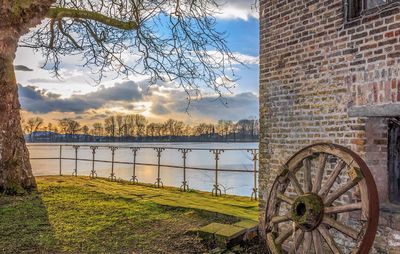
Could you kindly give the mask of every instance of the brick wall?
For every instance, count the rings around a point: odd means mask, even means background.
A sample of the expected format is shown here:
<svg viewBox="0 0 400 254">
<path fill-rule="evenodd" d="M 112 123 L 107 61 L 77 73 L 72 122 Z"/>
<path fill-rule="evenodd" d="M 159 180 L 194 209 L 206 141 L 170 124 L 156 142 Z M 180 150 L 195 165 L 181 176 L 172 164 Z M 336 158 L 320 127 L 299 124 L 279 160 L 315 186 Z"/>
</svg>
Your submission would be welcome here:
<svg viewBox="0 0 400 254">
<path fill-rule="evenodd" d="M 395 4 L 388 8 L 373 11 L 350 22 L 344 21 L 342 0 L 261 0 L 260 7 L 261 50 L 260 65 L 260 123 L 261 127 L 260 140 L 260 175 L 259 179 L 261 200 L 260 209 L 260 222 L 263 223 L 265 206 L 268 190 L 278 168 L 294 153 L 307 145 L 318 142 L 332 142 L 348 147 L 363 157 L 371 169 L 377 183 L 382 207 L 379 234 L 391 234 L 383 238 L 378 237 L 376 246 L 384 252 L 400 247 L 400 225 L 393 222 L 400 219 L 400 207 L 389 203 L 388 198 L 387 155 L 387 117 L 349 117 L 349 110 L 359 107 L 400 104 L 400 4 Z"/>
</svg>

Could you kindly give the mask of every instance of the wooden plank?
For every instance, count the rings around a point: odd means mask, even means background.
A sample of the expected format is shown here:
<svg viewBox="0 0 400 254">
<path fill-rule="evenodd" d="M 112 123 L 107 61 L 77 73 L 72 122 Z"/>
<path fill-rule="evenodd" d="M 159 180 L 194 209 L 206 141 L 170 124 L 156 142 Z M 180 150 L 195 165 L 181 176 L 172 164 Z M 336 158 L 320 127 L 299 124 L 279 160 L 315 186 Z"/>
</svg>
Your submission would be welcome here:
<svg viewBox="0 0 400 254">
<path fill-rule="evenodd" d="M 313 153 L 314 152 L 310 150 L 312 149 L 307 149 L 301 151 L 287 163 L 287 165 L 290 171 L 296 173 L 297 170 L 301 167 L 303 159 L 312 155 Z"/>
<path fill-rule="evenodd" d="M 318 194 L 323 197 L 327 197 L 326 196 L 329 192 L 331 188 L 332 187 L 341 171 L 343 170 L 346 165 L 347 164 L 343 161 L 339 161 L 341 162 L 338 162 L 333 171 L 326 182 L 324 186 L 322 186 Z"/>
<path fill-rule="evenodd" d="M 325 206 L 330 206 L 335 200 L 348 191 L 357 185 L 358 181 L 356 180 L 348 180 L 346 184 L 342 186 L 337 190 L 326 198 L 324 202 Z"/>
<path fill-rule="evenodd" d="M 291 219 L 289 215 L 284 215 L 282 216 L 275 216 L 271 218 L 270 222 L 274 224 L 276 224 L 288 221 Z"/>
<path fill-rule="evenodd" d="M 311 192 L 312 188 L 312 184 L 311 167 L 311 160 L 308 158 L 306 158 L 303 163 L 304 163 L 304 176 L 305 192 Z"/>
<path fill-rule="evenodd" d="M 304 231 L 300 230 L 300 232 L 296 238 L 295 244 L 292 245 L 289 251 L 289 254 L 296 254 L 298 249 L 299 249 L 300 244 L 303 242 L 304 235 Z"/>
<path fill-rule="evenodd" d="M 324 252 L 322 246 L 322 241 L 320 236 L 320 232 L 319 234 L 318 230 L 313 230 L 312 233 L 313 242 L 315 251 L 316 254 L 324 254 Z"/>
<path fill-rule="evenodd" d="M 321 144 L 323 145 L 314 146 L 311 150 L 315 153 L 325 153 L 333 155 L 338 158 L 339 158 L 344 161 L 345 161 L 345 163 L 349 165 L 350 164 L 354 161 L 353 160 L 352 156 L 344 151 L 341 150 L 334 147 L 334 146 L 327 144 Z"/>
<path fill-rule="evenodd" d="M 291 205 L 292 204 L 294 203 L 294 200 L 291 198 L 283 194 L 279 193 L 277 193 L 277 198 L 280 199 L 280 200 L 285 202 Z"/>
<path fill-rule="evenodd" d="M 326 227 L 322 223 L 318 228 L 319 233 L 321 234 L 328 245 L 330 249 L 331 249 L 334 254 L 342 254 L 341 250 L 339 249 L 334 240 L 331 236 L 329 232 Z"/>
<path fill-rule="evenodd" d="M 322 182 L 326 164 L 327 158 L 328 157 L 327 154 L 323 153 L 321 153 L 319 157 L 317 169 L 315 180 L 312 190 L 313 193 L 318 193 L 321 187 Z"/>
<path fill-rule="evenodd" d="M 296 226 L 294 229 L 292 228 L 289 229 L 280 234 L 275 240 L 275 243 L 278 245 L 280 245 L 285 241 L 293 234 L 294 230 L 297 230 L 298 227 Z"/>
<path fill-rule="evenodd" d="M 267 236 L 267 244 L 271 253 L 272 254 L 282 254 L 281 247 L 275 244 L 275 242 L 274 238 L 273 233 L 268 233 Z"/>
<path fill-rule="evenodd" d="M 291 183 L 294 188 L 295 192 L 299 195 L 303 195 L 304 193 L 304 191 L 303 191 L 301 186 L 296 177 L 293 173 L 289 172 L 288 175 L 289 178 Z"/>
<path fill-rule="evenodd" d="M 357 241 L 359 233 L 360 232 L 358 232 L 352 228 L 349 227 L 329 217 L 325 216 L 323 220 L 323 223 L 328 225 L 334 228 Z"/>
<path fill-rule="evenodd" d="M 304 254 L 309 253 L 309 252 L 311 248 L 312 240 L 312 236 L 310 232 L 305 232 L 304 238 L 303 247 L 302 253 Z"/>
<path fill-rule="evenodd" d="M 359 210 L 363 209 L 362 208 L 362 203 L 360 202 L 356 202 L 358 203 L 354 203 L 337 206 L 333 206 L 325 207 L 324 211 L 326 215 L 327 214 L 340 213 L 346 212 L 349 212 Z"/>
<path fill-rule="evenodd" d="M 361 200 L 362 208 L 361 220 L 366 221 L 369 219 L 369 202 L 370 202 L 368 193 L 368 189 L 365 178 L 364 179 L 360 181 L 358 185 L 360 189 Z"/>
</svg>

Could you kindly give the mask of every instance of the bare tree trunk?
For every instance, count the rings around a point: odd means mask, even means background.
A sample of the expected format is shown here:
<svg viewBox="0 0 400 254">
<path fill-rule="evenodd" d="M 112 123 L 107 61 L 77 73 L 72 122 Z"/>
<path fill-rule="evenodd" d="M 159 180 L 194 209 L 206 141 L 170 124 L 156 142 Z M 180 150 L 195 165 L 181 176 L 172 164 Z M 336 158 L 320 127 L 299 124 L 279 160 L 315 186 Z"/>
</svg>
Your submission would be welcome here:
<svg viewBox="0 0 400 254">
<path fill-rule="evenodd" d="M 11 27 L 10 31 L 2 31 L 4 32 L 0 39 L 0 128 L 0 191 L 8 193 L 17 193 L 27 189 L 31 189 L 36 187 L 35 179 L 32 174 L 31 166 L 29 160 L 29 154 L 26 147 L 20 120 L 20 105 L 18 99 L 18 94 L 17 87 L 13 65 L 18 38 L 14 35 Z M 3 37 L 4 33 L 10 34 L 5 38 Z"/>
<path fill-rule="evenodd" d="M 0 14 L 1 18 L 0 27 L 0 191 L 9 194 L 21 193 L 36 187 L 36 183 L 32 173 L 28 150 L 26 146 L 21 125 L 20 108 L 20 104 L 18 98 L 18 91 L 13 64 L 18 43 L 19 38 L 24 34 L 28 32 L 30 28 L 36 26 L 45 16 L 53 0 L 28 0 L 24 1 L 4 0 L 0 0 Z"/>
</svg>

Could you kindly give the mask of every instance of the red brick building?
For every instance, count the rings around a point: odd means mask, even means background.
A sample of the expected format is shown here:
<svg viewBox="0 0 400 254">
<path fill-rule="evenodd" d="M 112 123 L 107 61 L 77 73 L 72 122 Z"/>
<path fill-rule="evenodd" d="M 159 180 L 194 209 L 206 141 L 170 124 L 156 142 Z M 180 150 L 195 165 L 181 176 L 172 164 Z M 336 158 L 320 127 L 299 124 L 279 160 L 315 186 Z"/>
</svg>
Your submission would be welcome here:
<svg viewBox="0 0 400 254">
<path fill-rule="evenodd" d="M 377 184 L 380 201 L 380 218 L 377 238 L 375 242 L 375 250 L 384 253 L 400 253 L 400 118 L 400 37 L 400 1 L 394 0 L 260 0 L 261 43 L 260 78 L 260 124 L 261 128 L 260 149 L 260 184 L 261 212 L 260 221 L 264 222 L 264 213 L 268 191 L 279 167 L 294 153 L 308 145 L 319 142 L 335 143 L 348 147 L 360 155 L 366 162 L 370 168 Z"/>
</svg>

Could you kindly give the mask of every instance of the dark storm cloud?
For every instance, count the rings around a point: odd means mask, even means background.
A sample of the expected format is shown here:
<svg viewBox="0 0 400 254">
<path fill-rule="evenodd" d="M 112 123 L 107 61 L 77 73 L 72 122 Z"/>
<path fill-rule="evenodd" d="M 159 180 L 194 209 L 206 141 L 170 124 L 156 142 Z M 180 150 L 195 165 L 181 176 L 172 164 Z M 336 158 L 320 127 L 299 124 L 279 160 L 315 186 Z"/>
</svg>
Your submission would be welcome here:
<svg viewBox="0 0 400 254">
<path fill-rule="evenodd" d="M 159 103 L 161 102 L 156 102 L 152 107 L 151 111 L 153 111 L 151 112 L 157 115 L 165 115 L 170 113 L 172 112 L 163 105 Z"/>
<path fill-rule="evenodd" d="M 259 105 L 258 96 L 253 93 L 250 92 L 246 93 L 242 93 L 231 96 L 227 96 L 221 99 L 219 99 L 214 96 L 205 96 L 200 100 L 192 100 L 188 108 L 188 102 L 183 93 L 172 93 L 168 103 L 160 104 L 162 108 L 156 107 L 151 108 L 154 114 L 159 114 L 163 112 L 162 110 L 169 112 L 185 113 L 187 112 L 193 116 L 210 118 L 216 120 L 223 119 L 238 120 L 258 115 L 258 109 Z"/>
<path fill-rule="evenodd" d="M 70 112 L 81 113 L 90 109 L 98 109 L 110 102 L 123 102 L 127 103 L 141 100 L 143 97 L 139 89 L 138 84 L 132 81 L 129 81 L 121 83 L 116 83 L 115 86 L 107 88 L 101 87 L 98 91 L 82 95 L 73 95 L 69 98 L 63 99 L 58 94 L 50 93 L 45 90 L 41 90 L 36 87 L 32 86 L 23 87 L 22 85 L 19 85 L 19 93 L 22 106 L 25 110 L 36 113 L 47 113 L 55 111 L 64 112 Z"/>
</svg>

